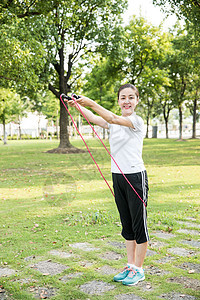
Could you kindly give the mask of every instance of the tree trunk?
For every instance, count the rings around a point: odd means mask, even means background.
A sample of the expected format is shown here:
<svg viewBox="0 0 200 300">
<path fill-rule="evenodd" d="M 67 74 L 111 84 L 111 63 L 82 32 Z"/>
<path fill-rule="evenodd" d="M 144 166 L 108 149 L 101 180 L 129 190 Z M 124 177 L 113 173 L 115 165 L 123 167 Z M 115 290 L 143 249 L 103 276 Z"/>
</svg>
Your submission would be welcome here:
<svg viewBox="0 0 200 300">
<path fill-rule="evenodd" d="M 62 102 L 61 100 L 60 103 L 60 117 L 59 121 L 60 129 L 60 143 L 58 147 L 58 148 L 47 151 L 49 153 L 80 153 L 85 152 L 84 150 L 77 148 L 73 147 L 70 142 L 69 139 L 69 135 L 68 130 L 69 120 L 68 113 L 65 107 Z M 67 83 L 71 75 L 72 64 L 72 60 L 73 56 L 72 54 L 69 55 L 68 62 L 68 68 L 66 77 L 64 74 L 64 33 L 61 34 L 61 39 L 63 43 L 63 45 L 59 50 L 58 52 L 59 56 L 59 63 L 54 64 L 54 67 L 58 74 L 59 78 L 59 93 L 49 82 L 49 90 L 51 90 L 56 97 L 60 99 L 60 95 L 63 93 L 67 95 L 67 94 L 70 90 L 70 86 Z"/>
<path fill-rule="evenodd" d="M 68 126 L 68 114 L 62 102 L 60 102 L 60 121 L 59 126 L 60 124 L 60 141 L 59 148 L 66 148 L 71 147 L 71 145 L 69 141 Z"/>
<path fill-rule="evenodd" d="M 13 136 L 12 123 L 12 122 L 10 122 L 10 132 L 11 140 Z"/>
<path fill-rule="evenodd" d="M 58 111 L 57 109 L 57 114 L 56 123 L 56 127 L 57 139 L 59 139 L 59 120 Z"/>
<path fill-rule="evenodd" d="M 8 144 L 7 143 L 7 136 L 5 127 L 6 123 L 5 125 L 5 119 L 3 119 L 3 131 L 4 141 L 4 145 Z"/>
<path fill-rule="evenodd" d="M 149 136 L 149 113 L 147 116 L 147 124 L 146 137 L 147 139 Z"/>
<path fill-rule="evenodd" d="M 68 126 L 68 113 L 62 102 L 60 100 L 60 143 L 58 148 L 68 148 L 72 147 L 72 146 L 69 141 Z M 62 46 L 59 50 L 60 65 L 59 84 L 60 94 L 62 93 L 67 94 L 68 90 L 67 89 L 67 85 L 65 80 L 64 71 L 64 46 Z M 62 38 L 63 38 L 64 41 L 64 35 Z"/>
<path fill-rule="evenodd" d="M 40 112 L 39 114 L 38 117 L 39 115 L 38 124 L 38 134 L 39 138 L 42 138 L 40 124 Z"/>
<path fill-rule="evenodd" d="M 150 111 L 149 100 L 148 102 L 147 115 L 147 125 L 146 138 L 149 138 L 149 125 L 150 115 Z"/>
<path fill-rule="evenodd" d="M 165 119 L 165 123 L 166 135 L 166 139 L 170 138 L 169 137 L 168 132 L 168 119 Z"/>
<path fill-rule="evenodd" d="M 183 119 L 182 111 L 182 107 L 180 104 L 179 109 L 179 138 L 181 141 L 182 137 L 182 127 L 183 123 L 182 125 L 183 120 L 182 117 Z"/>
<path fill-rule="evenodd" d="M 194 138 L 195 140 L 196 136 L 196 127 L 197 113 L 196 114 L 197 110 L 197 97 L 194 101 L 193 112 L 193 123 L 192 138 Z"/>
<path fill-rule="evenodd" d="M 165 124 L 166 135 L 166 139 L 167 139 L 169 138 L 168 127 L 169 114 L 171 109 L 170 110 L 169 104 L 166 103 L 166 100 L 165 103 L 163 105 L 163 113 Z"/>
</svg>

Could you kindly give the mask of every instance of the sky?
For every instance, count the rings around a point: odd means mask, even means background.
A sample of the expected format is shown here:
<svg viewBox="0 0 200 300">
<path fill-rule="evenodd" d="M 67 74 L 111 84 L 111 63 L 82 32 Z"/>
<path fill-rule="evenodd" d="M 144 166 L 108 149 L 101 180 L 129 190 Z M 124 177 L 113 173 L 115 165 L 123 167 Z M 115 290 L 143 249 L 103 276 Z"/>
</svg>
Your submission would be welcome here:
<svg viewBox="0 0 200 300">
<path fill-rule="evenodd" d="M 165 19 L 163 26 L 163 29 L 166 30 L 174 25 L 176 21 L 177 20 L 175 15 L 170 15 L 170 16 L 166 18 L 166 13 L 165 15 L 162 11 L 161 13 L 161 8 L 152 4 L 153 0 L 128 0 L 128 10 L 124 13 L 124 17 L 123 17 L 125 24 L 128 24 L 130 17 L 135 14 L 136 16 L 140 16 L 140 15 L 146 19 L 151 23 L 156 26 L 159 26 L 161 22 Z"/>
</svg>

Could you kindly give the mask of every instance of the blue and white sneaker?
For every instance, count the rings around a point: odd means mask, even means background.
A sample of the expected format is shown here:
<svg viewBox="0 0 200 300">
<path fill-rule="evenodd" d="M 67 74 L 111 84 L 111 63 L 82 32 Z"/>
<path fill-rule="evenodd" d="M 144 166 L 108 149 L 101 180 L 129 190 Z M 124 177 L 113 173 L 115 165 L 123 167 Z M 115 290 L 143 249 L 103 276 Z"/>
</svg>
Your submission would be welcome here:
<svg viewBox="0 0 200 300">
<path fill-rule="evenodd" d="M 124 267 L 124 268 L 120 273 L 115 276 L 114 276 L 113 280 L 114 278 L 114 281 L 119 282 L 123 281 L 128 275 L 130 271 L 131 271 L 133 270 L 129 267 L 128 266 Z"/>
<path fill-rule="evenodd" d="M 146 280 L 145 279 L 144 271 L 143 269 L 140 273 L 140 271 L 136 269 L 131 269 L 131 270 L 127 276 L 122 282 L 124 285 L 131 286 L 135 285 L 140 281 Z"/>
</svg>

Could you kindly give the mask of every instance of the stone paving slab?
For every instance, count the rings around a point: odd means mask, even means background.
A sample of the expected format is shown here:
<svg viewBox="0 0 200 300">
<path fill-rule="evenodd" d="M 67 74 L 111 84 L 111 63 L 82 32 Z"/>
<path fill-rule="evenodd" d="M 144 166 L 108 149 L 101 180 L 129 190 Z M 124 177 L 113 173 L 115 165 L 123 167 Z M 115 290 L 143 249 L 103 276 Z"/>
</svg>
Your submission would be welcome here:
<svg viewBox="0 0 200 300">
<path fill-rule="evenodd" d="M 101 258 L 107 260 L 119 260 L 123 258 L 123 255 L 120 254 L 113 251 L 108 251 L 105 253 L 100 255 Z"/>
<path fill-rule="evenodd" d="M 140 281 L 137 285 L 137 287 L 142 288 L 142 290 L 146 292 L 150 292 L 153 291 L 153 288 L 150 282 L 147 282 L 145 279 L 144 281 Z"/>
<path fill-rule="evenodd" d="M 80 260 L 79 265 L 85 268 L 91 267 L 94 263 L 93 262 L 85 261 L 81 261 Z"/>
<path fill-rule="evenodd" d="M 8 300 L 6 299 L 10 300 L 14 299 L 10 296 L 12 295 L 9 295 L 3 287 L 0 287 L 0 300 Z"/>
<path fill-rule="evenodd" d="M 200 248 L 200 241 L 190 240 L 181 240 L 180 243 L 186 244 L 191 246 L 194 247 Z"/>
<path fill-rule="evenodd" d="M 33 256 L 29 256 L 25 258 L 24 257 L 24 261 L 30 261 L 37 258 L 36 257 L 35 255 L 31 255 Z"/>
<path fill-rule="evenodd" d="M 146 273 L 150 275 L 155 275 L 162 276 L 170 273 L 170 272 L 165 270 L 159 269 L 159 268 L 152 265 L 150 266 L 148 266 L 144 268 Z"/>
<path fill-rule="evenodd" d="M 48 260 L 49 261 L 41 261 L 33 265 L 29 265 L 30 268 L 33 268 L 37 270 L 43 274 L 44 275 L 55 275 L 60 273 L 69 268 L 69 267 L 66 266 L 62 264 L 58 263 L 52 262 Z"/>
<path fill-rule="evenodd" d="M 160 249 L 161 248 L 168 245 L 169 244 L 167 244 L 164 242 L 159 241 L 155 240 L 153 240 L 153 237 L 149 242 L 149 247 L 152 248 Z"/>
<path fill-rule="evenodd" d="M 109 243 L 108 241 L 108 244 L 119 249 L 125 249 L 126 247 L 125 243 L 123 242 L 114 241 L 110 241 Z"/>
<path fill-rule="evenodd" d="M 169 233 L 162 231 L 153 231 L 151 234 L 159 238 L 166 239 L 168 239 L 176 237 L 176 235 L 171 233 Z"/>
<path fill-rule="evenodd" d="M 153 256 L 157 254 L 157 252 L 153 250 L 147 249 L 146 256 L 148 257 L 149 256 Z"/>
<path fill-rule="evenodd" d="M 188 250 L 183 248 L 177 247 L 173 248 L 169 248 L 167 251 L 171 253 L 176 255 L 185 257 L 188 256 L 188 257 L 194 255 L 195 255 L 194 251 Z"/>
<path fill-rule="evenodd" d="M 27 290 L 32 293 L 33 293 L 35 298 L 40 299 L 47 299 L 52 297 L 56 295 L 56 293 L 57 289 L 50 287 L 31 287 Z"/>
<path fill-rule="evenodd" d="M 200 232 L 196 230 L 191 230 L 193 229 L 189 230 L 191 229 L 180 229 L 175 232 L 182 233 L 188 235 L 200 235 Z"/>
<path fill-rule="evenodd" d="M 178 267 L 182 269 L 186 269 L 187 271 L 191 271 L 191 270 L 195 272 L 193 273 L 200 273 L 200 264 L 198 264 L 187 262 L 188 263 L 184 263 L 176 267 Z"/>
<path fill-rule="evenodd" d="M 106 266 L 104 266 L 95 270 L 98 270 L 96 271 L 104 275 L 112 275 L 116 274 L 120 272 L 121 271 L 115 268 L 113 268 L 109 266 L 104 265 Z"/>
<path fill-rule="evenodd" d="M 17 271 L 14 270 L 10 268 L 5 267 L 7 268 L 0 268 L 0 277 L 9 276 L 10 276 L 16 273 Z"/>
<path fill-rule="evenodd" d="M 195 296 L 187 295 L 173 292 L 173 293 L 164 294 L 159 297 L 159 299 L 177 300 L 193 300 L 198 299 Z"/>
<path fill-rule="evenodd" d="M 108 291 L 115 289 L 115 286 L 105 282 L 101 281 L 91 281 L 89 282 L 84 284 L 79 287 L 81 291 L 87 294 L 90 294 L 101 295 Z"/>
<path fill-rule="evenodd" d="M 80 272 L 76 272 L 78 273 L 74 273 L 68 274 L 58 279 L 64 282 L 66 282 L 74 278 L 78 278 L 82 276 L 84 274 Z"/>
<path fill-rule="evenodd" d="M 25 284 L 29 284 L 32 283 L 30 284 L 38 282 L 38 280 L 31 278 L 15 278 L 9 281 L 14 282 L 19 282 L 21 285 Z"/>
<path fill-rule="evenodd" d="M 186 288 L 190 288 L 196 291 L 199 290 L 200 290 L 200 282 L 199 280 L 187 277 L 175 277 L 171 278 L 168 278 L 168 282 L 173 283 L 171 282 L 180 284 Z"/>
<path fill-rule="evenodd" d="M 178 223 L 182 225 L 186 225 L 184 226 L 188 227 L 197 228 L 195 229 L 200 228 L 200 224 L 194 223 L 194 222 L 180 221 L 175 221 Z"/>
<path fill-rule="evenodd" d="M 196 218 L 192 217 L 186 217 L 186 220 L 188 220 L 196 222 Z"/>
<path fill-rule="evenodd" d="M 89 243 L 85 242 L 82 243 L 78 243 L 70 244 L 71 247 L 77 249 L 79 249 L 85 251 L 91 251 L 100 250 L 99 248 L 93 247 L 94 246 Z"/>
<path fill-rule="evenodd" d="M 121 294 L 116 296 L 115 295 L 115 299 L 120 300 L 142 300 L 144 299 L 134 294 Z"/>
<path fill-rule="evenodd" d="M 175 261 L 176 258 L 169 255 L 167 256 L 166 256 L 158 260 L 155 261 L 158 263 L 164 264 L 167 263 L 172 263 L 174 259 Z"/>
<path fill-rule="evenodd" d="M 63 251 L 57 250 L 53 250 L 49 251 L 49 255 L 50 254 L 54 256 L 57 256 L 61 258 L 69 258 L 73 256 L 71 255 L 73 254 L 69 253 Z"/>
</svg>

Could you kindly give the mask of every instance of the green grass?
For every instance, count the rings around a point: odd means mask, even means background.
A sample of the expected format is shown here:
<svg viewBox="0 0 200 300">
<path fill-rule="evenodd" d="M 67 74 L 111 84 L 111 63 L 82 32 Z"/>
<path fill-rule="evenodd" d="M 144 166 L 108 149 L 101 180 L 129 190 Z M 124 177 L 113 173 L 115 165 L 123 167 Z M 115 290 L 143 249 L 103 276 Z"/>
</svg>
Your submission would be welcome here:
<svg viewBox="0 0 200 300">
<path fill-rule="evenodd" d="M 13 299 L 35 299 L 28 291 L 29 286 L 51 286 L 59 289 L 56 296 L 50 299 L 87 299 L 91 297 L 79 291 L 78 286 L 91 280 L 103 280 L 112 284 L 117 287 L 103 296 L 92 295 L 92 299 L 114 299 L 114 295 L 133 292 L 141 297 L 141 288 L 137 287 L 131 289 L 112 282 L 112 276 L 102 275 L 95 270 L 106 264 L 120 269 L 126 262 L 125 249 L 114 249 L 107 241 L 123 241 L 120 231 L 118 212 L 115 206 L 113 197 L 97 170 L 88 153 L 64 155 L 44 153 L 48 150 L 57 147 L 57 141 L 42 141 L 12 141 L 6 146 L 0 145 L 0 242 L 0 257 L 1 267 L 9 267 L 19 271 L 10 277 L 0 277 L 0 283 L 8 293 L 12 294 Z M 198 273 L 190 274 L 185 270 L 174 267 L 184 262 L 199 263 L 199 257 L 197 249 L 189 246 L 180 244 L 181 240 L 191 238 L 195 241 L 199 237 L 176 233 L 179 228 L 186 228 L 185 224 L 181 226 L 177 221 L 188 221 L 187 217 L 193 217 L 200 224 L 199 212 L 200 186 L 200 140 L 183 141 L 150 139 L 144 141 L 144 147 L 143 156 L 149 178 L 149 185 L 148 222 L 150 235 L 155 230 L 173 231 L 177 237 L 166 241 L 166 246 L 155 250 L 158 254 L 146 258 L 144 267 L 152 265 L 164 270 L 173 271 L 169 275 L 159 276 L 146 275 L 147 281 L 152 284 L 153 290 L 146 292 L 142 291 L 142 298 L 147 299 L 156 299 L 159 295 L 175 290 L 183 294 L 189 294 L 198 297 L 198 291 L 187 289 L 178 284 L 168 282 L 167 278 L 181 276 L 198 279 Z M 35 262 L 27 262 L 23 259 L 32 255 L 36 255 L 35 261 L 50 259 L 56 262 L 60 262 L 70 267 L 62 273 L 66 274 L 78 271 L 83 272 L 83 276 L 64 283 L 58 279 L 63 275 L 46 276 L 27 266 Z M 88 140 L 89 147 L 111 186 L 110 159 L 101 144 L 96 140 Z M 158 264 L 156 260 L 166 256 L 168 247 L 181 247 L 195 251 L 196 255 L 189 257 L 177 257 L 173 264 Z M 93 252 L 85 252 L 72 249 L 71 243 L 86 241 L 101 249 Z M 119 261 L 105 261 L 98 256 L 109 250 L 113 250 L 124 255 L 123 259 Z M 67 252 L 71 251 L 75 254 L 72 259 L 63 259 L 52 256 L 47 252 L 53 249 L 58 249 Z M 32 282 L 21 284 L 18 279 L 27 277 L 37 280 L 37 284 Z M 80 261 L 90 261 L 94 263 L 91 267 L 85 268 L 80 265 Z M 73 145 L 84 148 L 82 142 L 78 140 L 72 140 Z"/>
</svg>

